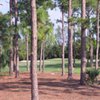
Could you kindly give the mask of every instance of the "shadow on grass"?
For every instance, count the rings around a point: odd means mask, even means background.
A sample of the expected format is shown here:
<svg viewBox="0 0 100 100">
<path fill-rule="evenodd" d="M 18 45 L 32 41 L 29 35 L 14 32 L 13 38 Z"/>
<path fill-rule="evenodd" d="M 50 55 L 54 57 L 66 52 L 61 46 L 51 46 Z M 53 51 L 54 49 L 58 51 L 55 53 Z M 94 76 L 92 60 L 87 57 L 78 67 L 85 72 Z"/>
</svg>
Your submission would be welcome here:
<svg viewBox="0 0 100 100">
<path fill-rule="evenodd" d="M 49 64 L 44 67 L 48 68 L 61 68 L 61 64 Z"/>
</svg>

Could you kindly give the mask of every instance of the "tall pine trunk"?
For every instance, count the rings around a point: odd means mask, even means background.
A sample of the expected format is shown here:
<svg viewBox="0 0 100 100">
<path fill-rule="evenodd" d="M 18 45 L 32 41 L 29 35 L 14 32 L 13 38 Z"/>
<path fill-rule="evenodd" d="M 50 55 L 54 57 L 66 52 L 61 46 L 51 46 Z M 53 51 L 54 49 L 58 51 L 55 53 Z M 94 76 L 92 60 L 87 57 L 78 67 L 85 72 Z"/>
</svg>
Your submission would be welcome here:
<svg viewBox="0 0 100 100">
<path fill-rule="evenodd" d="M 43 59 L 42 68 L 42 72 L 44 72 L 45 68 L 45 62 L 44 64 L 45 56 L 45 41 L 44 39 L 43 46 L 43 52 L 42 50 L 43 54 Z"/>
<path fill-rule="evenodd" d="M 13 70 L 15 73 L 16 65 L 16 37 L 14 33 L 13 38 Z"/>
<path fill-rule="evenodd" d="M 45 56 L 44 58 L 45 46 L 45 41 L 46 40 L 42 41 L 41 46 L 40 59 L 39 71 L 42 72 L 44 72 L 45 64 L 44 66 L 44 62 Z"/>
<path fill-rule="evenodd" d="M 68 78 L 69 80 L 72 79 L 73 65 L 73 30 L 72 21 L 71 23 L 70 19 L 72 16 L 72 0 L 68 0 L 68 5 L 69 3 L 68 8 Z"/>
<path fill-rule="evenodd" d="M 92 68 L 93 66 L 93 34 L 91 32 L 90 37 L 91 37 L 90 46 L 90 64 Z"/>
<path fill-rule="evenodd" d="M 97 27 L 96 40 L 96 69 L 98 69 L 99 65 L 98 63 L 99 59 L 99 39 L 100 33 L 99 35 L 100 29 L 100 25 L 99 27 L 100 23 L 100 0 L 98 0 L 97 3 Z"/>
<path fill-rule="evenodd" d="M 40 56 L 40 60 L 39 69 L 40 73 L 42 70 L 42 64 L 43 66 L 42 62 L 43 63 L 42 59 L 43 55 L 43 41 L 41 44 Z"/>
<path fill-rule="evenodd" d="M 15 75 L 16 79 L 19 75 L 19 61 L 18 48 L 18 40 L 19 36 L 20 35 L 16 34 L 16 62 Z"/>
<path fill-rule="evenodd" d="M 62 4 L 62 77 L 64 75 L 65 67 L 65 42 L 64 29 L 64 9 Z"/>
<path fill-rule="evenodd" d="M 75 58 L 76 60 L 76 54 L 75 45 L 76 47 L 75 42 L 76 42 L 75 39 L 75 35 L 74 33 L 73 40 L 74 40 L 73 45 L 73 67 L 75 67 L 76 62 Z M 75 34 L 75 29 L 74 32 Z"/>
<path fill-rule="evenodd" d="M 13 52 L 12 43 L 11 43 L 10 54 L 10 60 L 9 71 L 9 75 L 13 75 Z M 12 42 L 12 36 L 11 38 L 11 42 Z"/>
<path fill-rule="evenodd" d="M 30 4 L 31 6 L 31 28 L 32 32 L 31 39 L 31 54 L 32 52 L 31 57 L 31 100 L 39 100 L 38 93 L 38 87 L 37 72 L 37 22 L 36 7 L 36 0 L 31 0 Z"/>
<path fill-rule="evenodd" d="M 86 28 L 83 26 L 85 26 L 82 22 L 81 29 L 81 69 L 80 80 L 80 84 L 82 85 L 86 83 L 84 83 L 85 81 L 84 82 L 85 79 L 86 65 L 87 60 L 86 59 Z M 82 13 L 81 16 L 82 19 L 85 20 L 86 14 L 86 0 L 82 0 L 81 13 Z"/>
<path fill-rule="evenodd" d="M 13 42 L 12 33 L 11 36 L 11 40 L 9 41 L 11 41 L 10 54 L 10 60 L 9 73 L 11 75 L 13 75 Z M 10 0 L 9 4 L 10 2 L 10 24 L 12 27 L 12 5 L 13 1 L 11 0 Z"/>
<path fill-rule="evenodd" d="M 17 78 L 19 75 L 19 62 L 18 49 L 18 40 L 19 36 L 17 31 L 17 27 L 18 17 L 18 4 L 17 0 L 14 0 L 15 14 L 15 29 L 14 42 L 15 42 L 14 45 L 15 47 L 14 48 L 15 52 L 14 50 L 15 55 L 14 53 L 15 58 L 14 56 L 14 61 L 15 65 L 14 63 L 15 71 L 15 77 Z"/>
</svg>

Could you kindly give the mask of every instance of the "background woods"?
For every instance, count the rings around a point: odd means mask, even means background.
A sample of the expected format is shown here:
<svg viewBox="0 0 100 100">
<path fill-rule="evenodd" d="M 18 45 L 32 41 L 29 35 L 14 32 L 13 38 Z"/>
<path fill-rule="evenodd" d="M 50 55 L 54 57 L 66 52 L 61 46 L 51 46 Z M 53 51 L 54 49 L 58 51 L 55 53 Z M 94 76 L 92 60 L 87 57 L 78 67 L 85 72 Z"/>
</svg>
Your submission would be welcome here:
<svg viewBox="0 0 100 100">
<path fill-rule="evenodd" d="M 77 85 L 77 88 L 82 85 L 91 85 L 96 84 L 97 87 L 100 88 L 99 83 L 100 85 L 100 78 L 99 74 L 100 70 L 100 0 L 46 0 L 48 1 L 42 0 L 8 0 L 7 4 L 9 4 L 9 11 L 6 11 L 6 13 L 0 12 L 0 77 L 7 75 L 7 79 L 9 77 L 16 78 L 15 80 L 19 79 L 23 74 L 21 73 L 26 73 L 29 75 L 27 80 L 25 80 L 29 82 L 31 91 L 31 100 L 43 100 L 44 96 L 41 91 L 41 85 L 54 86 L 54 88 L 60 86 L 65 89 L 65 85 L 68 87 L 69 84 L 71 84 L 73 88 L 72 87 L 73 92 L 74 90 L 73 84 Z M 53 78 L 52 75 L 56 75 L 54 78 L 54 82 L 51 78 L 51 83 L 44 83 L 50 80 L 49 77 Z M 66 85 L 62 84 L 60 79 L 64 78 L 65 84 Z M 57 74 L 59 77 L 59 86 L 57 80 Z M 0 7 L 4 6 L 1 1 L 0 2 Z M 51 21 L 54 17 L 55 21 Z M 96 96 L 98 100 L 100 96 Z M 96 90 L 97 95 L 99 90 Z M 54 16 L 56 12 L 58 15 Z M 28 79 L 30 75 L 31 80 Z M 42 79 L 46 77 L 48 79 Z M 64 99 L 58 99 L 61 100 L 66 100 Z M 62 15 L 59 17 L 57 16 Z M 45 77 L 43 76 L 48 75 Z M 2 86 L 0 90 L 1 91 Z M 49 99 L 44 100 L 50 100 Z M 63 92 L 66 93 L 68 92 Z M 87 94 L 89 93 L 84 93 Z M 6 99 L 1 99 L 4 100 Z M 56 99 L 51 99 L 54 100 Z M 78 100 L 80 99 L 75 99 Z"/>
</svg>

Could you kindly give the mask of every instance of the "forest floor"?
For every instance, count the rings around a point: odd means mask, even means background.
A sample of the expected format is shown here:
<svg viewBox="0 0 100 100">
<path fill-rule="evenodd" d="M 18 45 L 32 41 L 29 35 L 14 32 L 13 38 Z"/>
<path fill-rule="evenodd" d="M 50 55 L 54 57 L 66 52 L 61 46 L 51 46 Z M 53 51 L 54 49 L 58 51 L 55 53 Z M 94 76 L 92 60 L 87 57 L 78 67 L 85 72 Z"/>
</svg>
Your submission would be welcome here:
<svg viewBox="0 0 100 100">
<path fill-rule="evenodd" d="M 79 83 L 79 75 L 75 74 L 74 75 L 73 80 L 69 81 L 67 79 L 67 75 L 64 75 L 63 77 L 58 73 L 38 73 L 39 87 L 39 96 L 40 100 L 100 100 L 100 85 L 91 86 L 81 86 Z M 14 76 L 0 76 L 0 100 L 31 100 L 31 84 L 30 80 L 29 75 L 28 73 L 24 73 L 19 75 L 21 76 L 17 79 L 14 78 Z"/>
</svg>

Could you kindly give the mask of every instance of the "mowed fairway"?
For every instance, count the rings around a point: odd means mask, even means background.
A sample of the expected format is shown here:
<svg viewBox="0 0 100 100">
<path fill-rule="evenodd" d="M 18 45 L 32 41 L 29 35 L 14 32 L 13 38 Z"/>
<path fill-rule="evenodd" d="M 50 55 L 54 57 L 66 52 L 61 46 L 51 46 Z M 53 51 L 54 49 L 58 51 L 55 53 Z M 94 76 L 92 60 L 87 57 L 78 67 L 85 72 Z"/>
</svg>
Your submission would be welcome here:
<svg viewBox="0 0 100 100">
<path fill-rule="evenodd" d="M 62 61 L 61 58 L 55 58 L 53 59 L 49 59 L 44 61 L 44 63 L 45 67 L 44 72 L 57 72 L 61 73 L 61 65 Z M 80 71 L 80 60 L 76 59 L 76 63 L 73 70 L 73 73 L 78 73 L 79 75 Z M 27 70 L 26 61 L 20 61 L 20 72 L 27 72 Z M 68 59 L 65 59 L 65 72 L 66 74 L 68 70 L 67 65 L 68 67 Z M 8 67 L 3 68 L 1 69 L 1 73 L 4 72 L 8 72 L 9 71 Z M 38 67 L 39 67 L 39 59 L 38 61 Z M 30 63 L 30 62 L 29 61 L 29 63 Z M 38 69 L 39 69 L 39 68 L 38 68 Z"/>
</svg>

